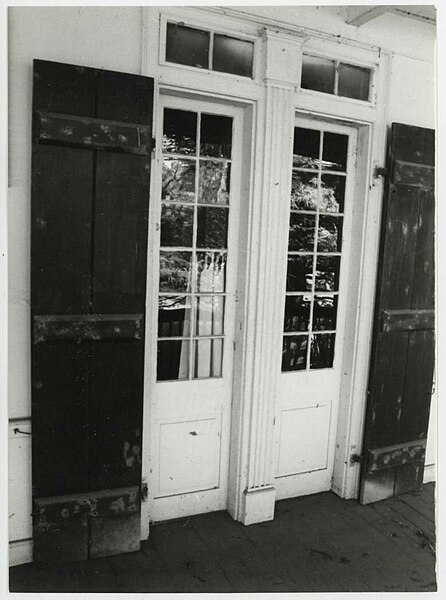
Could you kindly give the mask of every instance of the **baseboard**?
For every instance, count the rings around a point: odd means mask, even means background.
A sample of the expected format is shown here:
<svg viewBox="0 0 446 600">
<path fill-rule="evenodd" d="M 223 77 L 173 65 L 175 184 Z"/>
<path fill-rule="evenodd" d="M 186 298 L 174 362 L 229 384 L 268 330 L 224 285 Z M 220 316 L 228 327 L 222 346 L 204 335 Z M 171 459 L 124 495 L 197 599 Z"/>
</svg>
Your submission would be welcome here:
<svg viewBox="0 0 446 600">
<path fill-rule="evenodd" d="M 9 565 L 10 567 L 32 562 L 33 560 L 33 551 L 32 538 L 17 541 L 13 541 L 9 543 Z"/>
<path fill-rule="evenodd" d="M 429 465 L 425 465 L 424 472 L 423 483 L 427 483 L 436 481 L 436 466 L 435 464 L 431 464 Z"/>
</svg>

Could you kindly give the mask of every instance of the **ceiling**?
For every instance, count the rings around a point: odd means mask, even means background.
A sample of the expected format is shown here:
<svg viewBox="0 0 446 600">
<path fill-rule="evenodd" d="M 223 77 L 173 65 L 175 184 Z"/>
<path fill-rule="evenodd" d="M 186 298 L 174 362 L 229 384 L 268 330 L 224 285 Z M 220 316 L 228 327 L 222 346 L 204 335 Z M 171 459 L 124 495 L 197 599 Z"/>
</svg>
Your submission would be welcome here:
<svg viewBox="0 0 446 600">
<path fill-rule="evenodd" d="M 376 18 L 385 13 L 393 13 L 403 17 L 415 19 L 434 25 L 436 24 L 436 10 L 434 5 L 364 5 L 360 6 L 353 6 L 347 7 L 346 14 L 346 22 L 351 25 L 360 26 Z"/>
</svg>

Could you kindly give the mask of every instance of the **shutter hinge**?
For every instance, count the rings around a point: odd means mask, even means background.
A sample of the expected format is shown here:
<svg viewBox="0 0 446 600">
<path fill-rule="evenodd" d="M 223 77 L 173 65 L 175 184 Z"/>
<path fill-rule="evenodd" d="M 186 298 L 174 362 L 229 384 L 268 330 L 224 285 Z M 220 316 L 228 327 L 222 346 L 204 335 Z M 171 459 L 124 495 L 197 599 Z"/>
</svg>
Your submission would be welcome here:
<svg viewBox="0 0 446 600">
<path fill-rule="evenodd" d="M 364 457 L 358 454 L 352 454 L 350 458 L 351 465 L 356 463 L 359 464 L 362 464 L 364 460 Z"/>
<path fill-rule="evenodd" d="M 156 147 L 156 138 L 152 138 L 151 141 L 151 153 L 152 159 L 155 155 Z"/>
<path fill-rule="evenodd" d="M 386 177 L 388 174 L 388 169 L 385 167 L 383 167 L 375 166 L 374 173 L 373 178 L 374 176 L 374 179 L 381 177 Z"/>
<path fill-rule="evenodd" d="M 142 501 L 146 502 L 148 498 L 148 486 L 147 482 L 143 481 L 142 482 L 141 487 L 141 491 L 140 493 L 141 497 L 141 501 Z"/>
</svg>

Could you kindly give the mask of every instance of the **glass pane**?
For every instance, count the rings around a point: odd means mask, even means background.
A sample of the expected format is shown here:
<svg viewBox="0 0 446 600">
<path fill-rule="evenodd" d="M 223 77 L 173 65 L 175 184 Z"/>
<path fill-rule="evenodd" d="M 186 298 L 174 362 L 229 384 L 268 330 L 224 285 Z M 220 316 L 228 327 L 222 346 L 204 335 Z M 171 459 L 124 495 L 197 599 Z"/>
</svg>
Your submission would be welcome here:
<svg viewBox="0 0 446 600">
<path fill-rule="evenodd" d="M 318 175 L 316 174 L 298 171 L 293 170 L 292 174 L 291 205 L 291 209 L 296 210 L 304 210 L 315 211 L 317 206 L 318 186 Z"/>
<path fill-rule="evenodd" d="M 170 252 L 160 251 L 160 279 L 159 288 L 161 292 L 187 292 L 191 291 L 191 252 Z"/>
<path fill-rule="evenodd" d="M 178 204 L 162 204 L 161 221 L 161 246 L 179 246 L 192 247 L 194 208 L 190 206 L 186 206 Z"/>
<path fill-rule="evenodd" d="M 295 127 L 294 132 L 293 159 L 293 166 L 295 167 L 318 168 L 320 148 L 320 131 L 309 129 Z"/>
<path fill-rule="evenodd" d="M 338 297 L 334 295 L 318 295 L 314 297 L 313 314 L 313 330 L 332 330 L 336 329 L 337 305 Z"/>
<path fill-rule="evenodd" d="M 173 340 L 169 341 L 158 341 L 157 364 L 157 381 L 168 380 L 181 380 L 188 379 L 189 373 L 189 346 L 190 342 L 186 340 Z"/>
<path fill-rule="evenodd" d="M 190 336 L 191 306 L 191 300 L 189 296 L 159 296 L 158 328 L 158 337 L 171 337 Z"/>
<path fill-rule="evenodd" d="M 301 88 L 334 94 L 335 67 L 335 62 L 331 60 L 305 55 L 302 56 L 302 67 Z"/>
<path fill-rule="evenodd" d="M 163 144 L 163 152 L 186 154 L 196 154 L 197 114 L 192 112 L 165 108 L 164 113 Z"/>
<path fill-rule="evenodd" d="M 285 309 L 284 330 L 285 332 L 300 331 L 308 331 L 309 327 L 311 296 L 287 296 L 286 299 Z"/>
<path fill-rule="evenodd" d="M 312 286 L 312 280 L 313 256 L 288 256 L 287 283 L 287 291 L 302 291 L 311 290 Z"/>
<path fill-rule="evenodd" d="M 315 223 L 315 216 L 311 215 L 305 215 L 291 212 L 290 215 L 289 238 L 289 251 L 313 251 L 314 247 Z"/>
<path fill-rule="evenodd" d="M 232 129 L 232 117 L 207 114 L 202 114 L 201 119 L 201 124 L 200 153 L 202 156 L 231 158 Z"/>
<path fill-rule="evenodd" d="M 310 369 L 328 368 L 333 366 L 335 338 L 335 334 L 318 334 L 311 336 L 310 363 Z"/>
<path fill-rule="evenodd" d="M 334 175 L 322 174 L 321 179 L 321 199 L 320 212 L 330 212 L 335 213 L 344 211 L 345 184 L 346 180 L 345 176 L 339 175 Z"/>
<path fill-rule="evenodd" d="M 225 287 L 226 263 L 227 257 L 226 253 L 212 252 L 197 252 L 197 292 L 225 292 Z"/>
<path fill-rule="evenodd" d="M 342 244 L 342 224 L 343 220 L 342 217 L 334 217 L 321 215 L 319 219 L 317 252 L 340 252 Z"/>
<path fill-rule="evenodd" d="M 316 273 L 316 278 L 315 289 L 319 291 L 337 291 L 339 286 L 340 256 L 317 256 Z"/>
<path fill-rule="evenodd" d="M 351 98 L 367 101 L 369 99 L 370 79 L 371 70 L 370 69 L 343 63 L 340 63 L 339 70 L 338 95 Z"/>
<path fill-rule="evenodd" d="M 222 373 L 223 343 L 223 339 L 205 339 L 203 340 L 196 340 L 194 343 L 194 378 L 199 378 L 220 377 Z"/>
<path fill-rule="evenodd" d="M 166 61 L 202 68 L 209 68 L 209 48 L 210 34 L 209 32 L 180 25 L 173 23 L 167 23 L 166 50 Z"/>
<path fill-rule="evenodd" d="M 199 206 L 197 210 L 197 247 L 202 248 L 227 248 L 228 218 L 228 209 L 226 208 Z"/>
<path fill-rule="evenodd" d="M 282 371 L 291 371 L 302 370 L 306 368 L 306 361 L 308 341 L 308 336 L 283 336 L 282 363 Z"/>
<path fill-rule="evenodd" d="M 222 335 L 223 333 L 224 310 L 225 296 L 201 296 L 196 298 L 196 335 L 201 336 Z"/>
<path fill-rule="evenodd" d="M 325 170 L 346 171 L 348 143 L 348 136 L 340 134 L 328 132 L 324 132 L 323 140 L 322 169 Z"/>
<path fill-rule="evenodd" d="M 230 163 L 206 161 L 200 161 L 199 174 L 199 179 L 198 202 L 202 203 L 225 204 L 229 204 L 230 178 Z"/>
<path fill-rule="evenodd" d="M 252 77 L 252 72 L 253 54 L 254 46 L 253 42 L 243 40 L 219 34 L 214 34 L 213 62 L 213 70 L 235 74 L 248 77 Z"/>
<path fill-rule="evenodd" d="M 162 201 L 194 202 L 195 196 L 195 161 L 189 160 L 178 160 L 165 157 L 163 160 L 162 181 Z"/>
</svg>

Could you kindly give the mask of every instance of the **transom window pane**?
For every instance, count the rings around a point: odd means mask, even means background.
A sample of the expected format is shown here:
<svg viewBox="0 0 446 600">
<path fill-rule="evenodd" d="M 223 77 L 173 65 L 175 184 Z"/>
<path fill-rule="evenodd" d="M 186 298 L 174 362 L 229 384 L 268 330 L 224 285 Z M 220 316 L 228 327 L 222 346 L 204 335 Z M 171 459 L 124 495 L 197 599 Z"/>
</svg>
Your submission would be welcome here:
<svg viewBox="0 0 446 600">
<path fill-rule="evenodd" d="M 221 377 L 224 343 L 224 330 L 229 212 L 232 141 L 232 118 L 218 115 L 165 109 L 163 132 L 163 168 L 161 202 L 160 261 L 158 329 L 158 380 L 166 380 Z"/>
<path fill-rule="evenodd" d="M 301 81 L 301 88 L 365 101 L 369 100 L 370 93 L 371 69 L 366 67 L 362 67 L 327 58 L 308 55 L 304 54 L 302 58 Z"/>
<path fill-rule="evenodd" d="M 288 255 L 282 364 L 282 371 L 289 371 L 328 368 L 333 366 L 336 333 L 340 270 L 343 233 L 345 183 L 347 174 L 348 135 L 296 127 L 294 133 L 292 185 L 290 203 Z"/>
<path fill-rule="evenodd" d="M 166 61 L 195 67 L 208 69 L 240 76 L 253 78 L 254 42 L 248 40 L 174 23 L 167 23 L 166 34 Z M 210 59 L 212 54 L 212 62 Z"/>
</svg>

